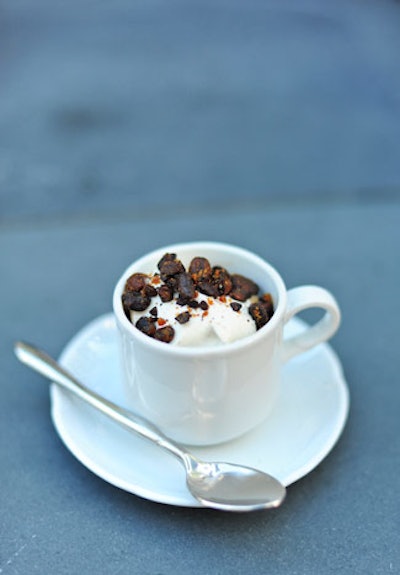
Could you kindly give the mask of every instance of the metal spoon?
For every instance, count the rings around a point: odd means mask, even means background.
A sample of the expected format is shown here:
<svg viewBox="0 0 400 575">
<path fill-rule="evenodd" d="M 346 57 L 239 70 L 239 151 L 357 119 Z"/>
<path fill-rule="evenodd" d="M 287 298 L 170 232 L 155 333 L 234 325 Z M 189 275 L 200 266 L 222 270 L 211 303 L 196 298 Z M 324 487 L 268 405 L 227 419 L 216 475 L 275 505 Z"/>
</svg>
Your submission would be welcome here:
<svg viewBox="0 0 400 575">
<path fill-rule="evenodd" d="M 175 455 L 185 465 L 187 486 L 191 493 L 203 506 L 228 511 L 248 511 L 278 507 L 285 497 L 286 489 L 278 480 L 261 471 L 240 465 L 222 462 L 208 462 L 200 461 L 185 449 L 170 440 L 152 424 L 143 418 L 111 402 L 85 386 L 44 352 L 24 342 L 17 342 L 14 349 L 19 360 L 59 385 L 74 393 L 112 419 Z"/>
</svg>

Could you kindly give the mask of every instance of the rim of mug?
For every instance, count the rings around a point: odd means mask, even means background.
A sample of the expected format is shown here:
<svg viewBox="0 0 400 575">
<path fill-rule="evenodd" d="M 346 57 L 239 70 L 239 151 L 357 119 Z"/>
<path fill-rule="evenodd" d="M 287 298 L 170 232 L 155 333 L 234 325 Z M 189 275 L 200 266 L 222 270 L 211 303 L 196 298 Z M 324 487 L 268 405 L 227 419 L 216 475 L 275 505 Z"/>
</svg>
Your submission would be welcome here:
<svg viewBox="0 0 400 575">
<path fill-rule="evenodd" d="M 261 257 L 247 249 L 223 242 L 199 241 L 192 241 L 172 244 L 153 250 L 135 260 L 124 271 L 117 282 L 113 294 L 113 308 L 115 316 L 121 328 L 128 332 L 131 337 L 144 345 L 154 349 L 158 354 L 162 353 L 170 356 L 201 357 L 224 355 L 229 355 L 248 348 L 263 339 L 278 326 L 283 317 L 287 300 L 285 284 L 280 274 L 274 267 Z M 274 303 L 274 313 L 268 323 L 254 333 L 229 343 L 225 343 L 214 347 L 208 346 L 175 346 L 158 341 L 144 334 L 129 321 L 124 312 L 121 299 L 126 280 L 133 273 L 140 271 L 140 266 L 153 259 L 156 265 L 160 258 L 166 253 L 178 253 L 187 249 L 212 250 L 218 250 L 222 252 L 236 253 L 249 260 L 259 267 L 264 268 L 269 279 L 273 281 L 278 293 L 278 304 Z"/>
</svg>

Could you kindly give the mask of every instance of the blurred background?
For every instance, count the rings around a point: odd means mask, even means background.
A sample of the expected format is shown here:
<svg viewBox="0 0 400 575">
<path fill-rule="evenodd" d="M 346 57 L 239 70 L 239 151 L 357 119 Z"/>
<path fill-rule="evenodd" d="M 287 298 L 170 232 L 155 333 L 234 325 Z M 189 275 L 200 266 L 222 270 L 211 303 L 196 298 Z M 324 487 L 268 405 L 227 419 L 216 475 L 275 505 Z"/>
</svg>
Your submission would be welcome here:
<svg viewBox="0 0 400 575">
<path fill-rule="evenodd" d="M 110 2 L 99 0 L 0 0 L 0 224 L 65 218 L 143 216 L 240 209 L 244 205 L 263 208 L 282 202 L 365 202 L 399 199 L 400 186 L 400 3 L 393 0 L 274 0 L 170 0 L 114 0 Z"/>
</svg>

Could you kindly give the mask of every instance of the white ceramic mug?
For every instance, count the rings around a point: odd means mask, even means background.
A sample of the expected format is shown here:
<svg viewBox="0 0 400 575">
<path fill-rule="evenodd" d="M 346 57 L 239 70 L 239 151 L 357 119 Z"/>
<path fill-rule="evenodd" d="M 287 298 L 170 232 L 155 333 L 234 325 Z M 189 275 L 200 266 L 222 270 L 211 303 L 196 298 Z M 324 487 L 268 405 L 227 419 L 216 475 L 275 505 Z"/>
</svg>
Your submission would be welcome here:
<svg viewBox="0 0 400 575">
<path fill-rule="evenodd" d="M 272 266 L 251 252 L 228 244 L 209 242 L 194 242 L 167 246 L 146 255 L 129 266 L 116 285 L 113 298 L 113 307 L 118 328 L 127 401 L 131 408 L 154 423 L 170 438 L 181 443 L 196 445 L 208 445 L 227 441 L 243 434 L 263 421 L 271 411 L 278 393 L 282 364 L 294 356 L 309 349 L 330 338 L 336 331 L 340 323 L 340 310 L 334 298 L 326 289 L 315 286 L 303 286 L 287 290 L 281 277 Z M 271 292 L 274 305 L 274 314 L 267 324 L 253 334 L 234 342 L 213 347 L 180 347 L 158 341 L 142 333 L 126 318 L 121 301 L 126 279 L 135 272 L 151 274 L 157 270 L 157 263 L 166 252 L 176 254 L 187 268 L 193 257 L 201 256 L 209 259 L 211 265 L 223 266 L 231 273 L 237 273 L 249 277 L 259 285 L 262 293 Z M 326 313 L 317 323 L 292 338 L 283 339 L 283 328 L 291 317 L 308 308 L 322 308 Z"/>
</svg>

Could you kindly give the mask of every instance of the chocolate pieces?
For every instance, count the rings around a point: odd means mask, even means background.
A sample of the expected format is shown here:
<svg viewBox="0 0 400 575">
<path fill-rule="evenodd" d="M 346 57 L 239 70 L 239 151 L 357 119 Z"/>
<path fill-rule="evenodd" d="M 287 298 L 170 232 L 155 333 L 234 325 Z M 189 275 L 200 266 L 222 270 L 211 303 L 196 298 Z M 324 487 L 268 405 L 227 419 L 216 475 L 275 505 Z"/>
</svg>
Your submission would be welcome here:
<svg viewBox="0 0 400 575">
<path fill-rule="evenodd" d="M 122 303 L 126 314 L 129 310 L 137 311 L 142 311 L 146 310 L 149 305 L 151 300 L 150 297 L 140 292 L 127 291 L 129 292 L 124 293 L 122 297 Z"/>
<path fill-rule="evenodd" d="M 166 343 L 170 343 L 173 339 L 175 334 L 175 329 L 171 326 L 166 326 L 161 328 L 157 329 L 154 335 L 154 339 L 158 341 Z"/>
<path fill-rule="evenodd" d="M 272 299 L 270 294 L 266 294 L 256 297 L 259 293 L 259 287 L 254 281 L 240 274 L 231 274 L 223 267 L 218 265 L 212 266 L 207 258 L 198 256 L 192 259 L 187 270 L 175 253 L 166 253 L 160 260 L 157 265 L 159 272 L 152 275 L 148 275 L 138 272 L 133 274 L 127 279 L 122 297 L 122 305 L 127 318 L 131 321 L 131 312 L 143 312 L 149 308 L 154 297 L 158 296 L 161 301 L 160 309 L 153 303 L 148 315 L 140 317 L 135 326 L 146 335 L 162 342 L 169 343 L 174 339 L 175 329 L 164 319 L 158 317 L 162 304 L 175 300 L 176 305 L 186 306 L 186 310 L 176 315 L 175 320 L 182 325 L 186 324 L 193 315 L 204 317 L 208 314 L 209 306 L 217 300 L 228 305 L 237 313 L 241 313 L 244 302 L 247 302 L 248 311 L 255 324 L 257 330 L 264 326 L 272 316 L 274 312 Z M 199 292 L 204 296 L 199 298 Z"/>
<path fill-rule="evenodd" d="M 254 320 L 256 325 L 257 330 L 264 326 L 271 318 L 273 314 L 273 309 L 272 298 L 269 293 L 261 296 L 257 302 L 253 303 L 249 306 L 249 313 Z"/>
<path fill-rule="evenodd" d="M 257 294 L 259 292 L 259 288 L 257 284 L 250 279 L 238 274 L 235 274 L 231 276 L 232 278 L 232 288 L 229 294 L 232 298 L 237 300 L 241 302 L 245 301 L 252 296 Z"/>
</svg>

